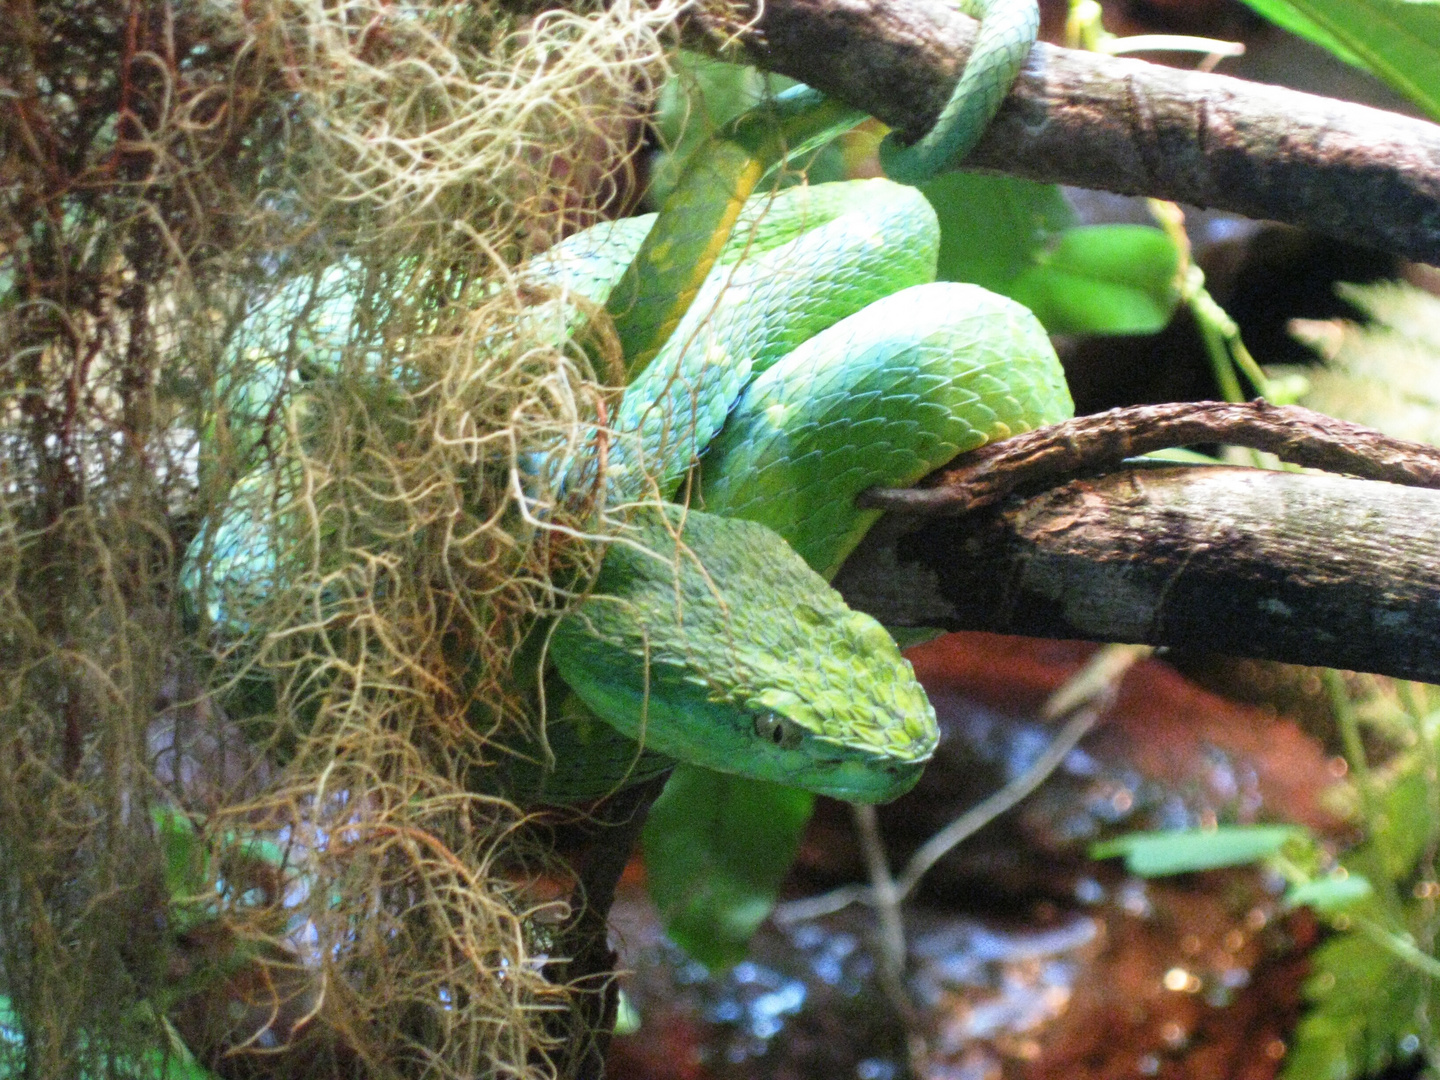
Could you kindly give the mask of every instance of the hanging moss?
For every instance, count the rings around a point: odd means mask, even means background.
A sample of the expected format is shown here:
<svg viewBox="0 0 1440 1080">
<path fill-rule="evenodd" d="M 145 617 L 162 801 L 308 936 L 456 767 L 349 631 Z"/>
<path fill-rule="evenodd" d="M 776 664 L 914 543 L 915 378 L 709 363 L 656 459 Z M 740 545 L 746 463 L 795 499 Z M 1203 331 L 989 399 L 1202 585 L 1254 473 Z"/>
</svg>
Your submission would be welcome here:
<svg viewBox="0 0 1440 1080">
<path fill-rule="evenodd" d="M 518 479 L 526 457 L 583 442 L 614 375 L 525 313 L 538 301 L 512 284 L 512 268 L 621 197 L 640 120 L 665 69 L 661 41 L 679 6 L 584 3 L 545 13 L 487 3 L 288 0 L 46 0 L 7 6 L 0 24 L 0 433 L 0 992 L 1 1076 L 127 1075 L 183 1041 L 221 1071 L 365 1075 L 549 1075 L 561 1066 L 544 1017 L 569 1007 L 571 991 L 548 977 L 526 889 L 545 856 L 517 846 L 518 808 L 472 790 L 501 730 L 537 722 L 512 660 L 535 620 L 562 608 L 593 562 L 594 509 L 583 486 L 536 493 Z M 226 591 L 215 536 L 236 505 L 252 507 L 273 528 L 274 556 L 258 587 Z"/>
</svg>

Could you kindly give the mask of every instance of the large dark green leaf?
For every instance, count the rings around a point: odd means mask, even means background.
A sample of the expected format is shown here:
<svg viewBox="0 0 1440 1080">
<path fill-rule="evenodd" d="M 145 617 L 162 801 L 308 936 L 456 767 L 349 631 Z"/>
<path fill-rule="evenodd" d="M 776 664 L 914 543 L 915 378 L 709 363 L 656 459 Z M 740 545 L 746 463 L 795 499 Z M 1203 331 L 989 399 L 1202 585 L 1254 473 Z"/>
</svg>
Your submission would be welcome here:
<svg viewBox="0 0 1440 1080">
<path fill-rule="evenodd" d="M 651 811 L 642 837 L 649 888 L 670 936 L 694 957 L 712 968 L 728 966 L 743 958 L 750 938 L 771 909 L 779 887 L 794 858 L 814 802 L 811 793 L 685 765 L 677 767 Z"/>
<path fill-rule="evenodd" d="M 1035 257 L 1075 223 L 1075 215 L 1057 186 L 1006 177 L 954 171 L 937 177 L 921 189 L 936 211 L 941 229 L 938 280 L 970 282 L 1006 295 L 1012 282 L 1033 265 Z"/>
<path fill-rule="evenodd" d="M 922 189 L 937 213 L 942 228 L 937 278 L 977 284 L 1026 304 L 1051 333 L 1139 334 L 1156 332 L 1166 325 L 1179 299 L 1176 277 L 1179 255 L 1168 237 L 1156 228 L 1134 225 L 1076 226 L 1074 214 L 1058 187 L 1005 177 L 956 172 L 938 177 Z"/>
<path fill-rule="evenodd" d="M 1244 0 L 1248 5 L 1275 23 L 1327 49 L 1345 61 L 1365 68 L 1424 109 L 1434 119 L 1440 120 L 1440 4 L 1434 0 Z"/>
</svg>

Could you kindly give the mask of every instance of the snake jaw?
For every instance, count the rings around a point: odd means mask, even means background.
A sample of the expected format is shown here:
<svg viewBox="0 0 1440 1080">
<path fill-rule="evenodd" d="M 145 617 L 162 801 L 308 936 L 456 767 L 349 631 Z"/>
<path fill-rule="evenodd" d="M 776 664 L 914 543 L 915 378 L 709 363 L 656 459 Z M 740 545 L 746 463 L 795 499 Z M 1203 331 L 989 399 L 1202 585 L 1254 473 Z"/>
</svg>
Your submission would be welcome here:
<svg viewBox="0 0 1440 1080">
<path fill-rule="evenodd" d="M 550 649 L 562 676 L 599 717 L 651 749 L 700 766 L 786 784 L 849 800 L 876 802 L 896 797 L 913 784 L 936 745 L 935 715 L 908 662 L 883 627 L 870 617 L 853 611 L 775 532 L 754 523 L 671 507 L 637 512 L 630 543 L 611 546 L 591 599 L 556 625 Z"/>
</svg>

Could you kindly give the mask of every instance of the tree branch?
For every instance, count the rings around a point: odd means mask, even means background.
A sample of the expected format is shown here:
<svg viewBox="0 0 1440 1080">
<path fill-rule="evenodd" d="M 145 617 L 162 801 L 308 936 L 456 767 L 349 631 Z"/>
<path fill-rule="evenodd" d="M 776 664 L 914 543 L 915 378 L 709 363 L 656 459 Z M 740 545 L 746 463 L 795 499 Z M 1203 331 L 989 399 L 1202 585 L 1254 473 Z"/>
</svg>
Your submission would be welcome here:
<svg viewBox="0 0 1440 1080">
<path fill-rule="evenodd" d="M 1440 682 L 1440 491 L 1332 476 L 1237 468 L 1185 466 L 1129 469 L 1094 479 L 1075 480 L 1028 499 L 1015 497 L 966 517 L 883 518 L 844 566 L 834 582 L 851 604 L 894 626 L 926 626 L 1201 648 L 1240 655 Z"/>
<path fill-rule="evenodd" d="M 1154 196 L 1302 226 L 1332 237 L 1440 265 L 1440 126 L 1393 113 L 1223 76 L 1186 71 L 1039 44 L 998 116 L 967 162 L 968 167 L 1122 193 Z M 837 96 L 914 137 L 928 129 L 947 98 L 973 42 L 975 23 L 941 0 L 765 0 L 753 22 L 738 29 L 697 13 L 686 27 L 690 42 L 721 52 L 723 42 L 736 41 L 752 62 Z"/>
<path fill-rule="evenodd" d="M 1124 460 L 1156 450 L 1214 442 L 1268 451 L 1293 464 L 1403 485 L 1440 488 L 1440 447 L 1390 437 L 1376 430 L 1296 406 L 1274 406 L 1262 399 L 1245 403 L 1193 402 L 1116 408 L 1100 414 L 1084 416 L 983 446 L 929 476 L 921 487 L 901 489 L 876 488 L 860 494 L 860 506 L 932 514 L 964 514 L 992 504 L 1013 491 L 1085 472 L 1100 472 L 1119 467 Z"/>
</svg>

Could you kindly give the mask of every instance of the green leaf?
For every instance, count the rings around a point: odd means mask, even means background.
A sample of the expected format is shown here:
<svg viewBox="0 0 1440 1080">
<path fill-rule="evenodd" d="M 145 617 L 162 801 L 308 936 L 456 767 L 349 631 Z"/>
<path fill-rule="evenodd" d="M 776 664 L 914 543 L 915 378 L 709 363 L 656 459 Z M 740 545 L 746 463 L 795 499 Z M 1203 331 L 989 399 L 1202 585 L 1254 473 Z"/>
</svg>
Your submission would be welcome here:
<svg viewBox="0 0 1440 1080">
<path fill-rule="evenodd" d="M 1434 0 L 1244 0 L 1248 5 L 1270 20 L 1324 48 L 1345 61 L 1363 67 L 1421 107 L 1433 119 L 1440 120 L 1440 4 Z"/>
<path fill-rule="evenodd" d="M 155 806 L 150 813 L 155 826 L 165 863 L 164 881 L 169 900 L 193 898 L 205 891 L 210 883 L 207 854 L 194 824 L 187 815 L 170 806 Z"/>
<path fill-rule="evenodd" d="M 674 57 L 674 75 L 664 85 L 657 103 L 656 128 L 663 145 L 677 150 L 682 142 L 687 149 L 692 149 L 725 123 L 756 105 L 765 93 L 766 78 L 754 67 L 717 60 L 702 54 L 683 50 Z"/>
<path fill-rule="evenodd" d="M 1289 841 L 1304 836 L 1304 830 L 1293 826 L 1229 826 L 1219 828 L 1131 834 L 1093 845 L 1090 850 L 1091 857 L 1099 859 L 1124 856 L 1128 871 L 1148 878 L 1252 863 L 1275 854 Z"/>
<path fill-rule="evenodd" d="M 1250 7 L 1270 21 L 1293 34 L 1321 47 L 1343 61 L 1357 67 L 1366 67 L 1360 57 L 1346 48 L 1341 39 L 1337 38 L 1286 0 L 1244 0 Z"/>
<path fill-rule="evenodd" d="M 761 72 L 754 67 L 730 63 L 683 50 L 674 59 L 674 75 L 664 84 L 657 105 L 656 126 L 663 148 L 650 159 L 650 183 L 645 194 L 645 207 L 658 210 L 693 155 L 719 127 L 793 84 L 793 80 Z M 820 182 L 819 175 L 811 177 L 812 182 Z M 824 178 L 841 179 L 839 175 Z"/>
<path fill-rule="evenodd" d="M 1150 334 L 1162 330 L 1168 323 L 1180 298 L 1178 283 L 1179 253 L 1168 236 L 1157 228 L 1138 225 L 1114 224 L 1067 229 L 1052 248 L 1034 253 L 1035 264 L 1018 276 L 1007 289 L 1008 295 L 1030 308 L 1050 333 Z"/>
<path fill-rule="evenodd" d="M 1380 1072 L 1400 1055 L 1406 1037 L 1416 1034 L 1417 1015 L 1434 1007 L 1426 991 L 1425 980 L 1417 971 L 1358 934 L 1347 932 L 1321 945 L 1311 956 L 1312 974 L 1305 985 L 1305 996 L 1312 1006 L 1295 1030 L 1282 1075 L 1285 1080 L 1347 1080 Z"/>
<path fill-rule="evenodd" d="M 1374 890 L 1369 880 L 1358 874 L 1350 874 L 1344 877 L 1333 877 L 1308 882 L 1291 887 L 1285 895 L 1285 903 L 1291 907 L 1308 906 L 1323 914 L 1333 914 L 1348 908 L 1372 895 Z"/>
<path fill-rule="evenodd" d="M 168 1019 L 161 1018 L 169 1045 L 165 1050 L 151 1050 L 141 1056 L 141 1072 L 160 1080 L 217 1080 L 216 1075 L 198 1062 L 173 1025 Z"/>
<path fill-rule="evenodd" d="M 642 1026 L 642 1018 L 640 1013 L 624 990 L 620 989 L 618 993 L 616 1009 L 616 1016 L 613 1027 L 613 1034 L 617 1036 L 631 1035 L 637 1033 Z"/>
<path fill-rule="evenodd" d="M 779 887 L 792 862 L 813 806 L 813 795 L 807 792 L 682 764 L 676 768 L 650 813 L 642 838 L 649 890 L 672 939 L 696 959 L 715 969 L 742 960 L 751 936 L 772 908 Z"/>
<path fill-rule="evenodd" d="M 171 1022 L 162 1017 L 160 1021 L 167 1046 L 163 1049 L 154 1048 L 140 1052 L 138 1063 L 123 1055 L 110 1058 L 111 1067 L 102 1074 L 108 1076 L 131 1076 L 139 1080 L 217 1080 L 216 1075 L 198 1062 Z M 24 1056 L 24 1043 L 10 999 L 0 994 L 0 1080 L 17 1080 L 26 1075 Z M 153 1022 L 150 1005 L 142 1003 L 136 1011 Z M 82 1032 L 80 1039 L 82 1048 L 89 1041 Z M 89 1074 L 81 1071 L 81 1080 L 88 1080 Z"/>
<path fill-rule="evenodd" d="M 689 159 L 717 128 L 757 104 L 764 89 L 763 79 L 754 68 L 729 63 L 682 51 L 676 56 L 674 76 L 664 85 L 657 106 L 656 126 L 663 146 L 667 148 L 656 153 L 651 160 L 651 177 L 647 195 L 647 207 L 657 209 L 673 188 Z"/>
<path fill-rule="evenodd" d="M 970 282 L 1006 295 L 1012 282 L 1033 265 L 1036 256 L 1048 247 L 1064 230 L 1075 224 L 1075 215 L 1057 186 L 1006 177 L 954 171 L 937 177 L 920 188 L 937 213 L 941 230 L 937 280 Z"/>
<path fill-rule="evenodd" d="M 921 189 L 938 214 L 941 230 L 937 279 L 975 283 L 1028 305 L 1051 333 L 1154 333 L 1165 326 L 1178 302 L 1177 275 L 1179 254 L 1162 230 L 1140 225 L 1075 226 L 1075 216 L 1058 187 L 1005 177 L 955 172 L 936 178 Z"/>
<path fill-rule="evenodd" d="M 1430 781 L 1425 775 L 1422 755 L 1416 754 L 1389 764 L 1395 771 L 1380 796 L 1378 819 L 1371 822 L 1373 833 L 1371 840 L 1385 856 L 1384 868 L 1395 881 L 1403 881 L 1413 872 L 1422 855 L 1433 841 L 1435 824 L 1430 813 Z"/>
</svg>

